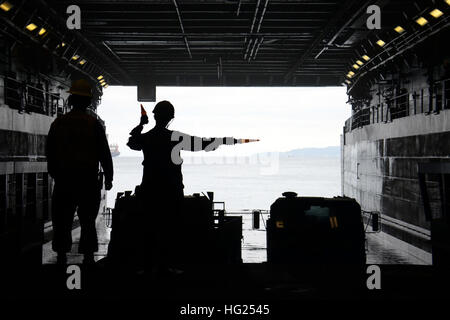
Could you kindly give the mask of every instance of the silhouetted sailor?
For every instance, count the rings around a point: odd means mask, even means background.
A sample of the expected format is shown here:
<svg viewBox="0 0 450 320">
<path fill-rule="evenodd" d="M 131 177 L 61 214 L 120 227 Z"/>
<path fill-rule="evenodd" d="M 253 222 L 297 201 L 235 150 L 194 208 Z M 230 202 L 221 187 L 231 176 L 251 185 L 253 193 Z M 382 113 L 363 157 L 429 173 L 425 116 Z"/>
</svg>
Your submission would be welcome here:
<svg viewBox="0 0 450 320">
<path fill-rule="evenodd" d="M 172 264 L 174 257 L 170 255 L 183 239 L 177 239 L 178 235 L 182 234 L 180 212 L 184 194 L 183 195 L 182 161 L 180 155 L 180 150 L 193 151 L 211 151 L 217 149 L 220 145 L 239 143 L 235 138 L 203 138 L 191 136 L 177 131 L 172 131 L 167 128 L 174 116 L 174 107 L 169 101 L 162 101 L 157 103 L 153 111 L 156 125 L 149 131 L 141 135 L 144 125 L 148 123 L 148 118 L 144 111 L 142 114 L 140 124 L 131 131 L 128 146 L 134 150 L 142 150 L 144 155 L 143 165 L 144 169 L 140 191 L 151 216 L 154 231 L 157 237 L 152 240 L 157 242 L 157 247 L 159 251 L 156 255 L 162 265 Z"/>
<path fill-rule="evenodd" d="M 66 253 L 71 251 L 72 243 L 72 227 L 75 211 L 79 218 L 81 229 L 81 234 L 79 246 L 79 252 L 84 254 L 84 263 L 94 263 L 94 252 L 98 251 L 98 244 L 95 223 L 98 214 L 100 202 L 102 183 L 99 177 L 99 162 L 102 166 L 105 176 L 105 187 L 107 191 L 112 188 L 113 172 L 113 167 L 111 155 L 104 129 L 97 118 L 86 113 L 86 109 L 90 106 L 92 99 L 91 87 L 86 80 L 78 80 L 73 82 L 70 92 L 69 103 L 73 108 L 70 112 L 57 118 L 52 124 L 47 139 L 47 153 L 48 171 L 55 181 L 52 202 L 52 211 L 53 237 L 52 248 L 58 255 L 58 262 L 63 264 L 66 260 Z"/>
</svg>

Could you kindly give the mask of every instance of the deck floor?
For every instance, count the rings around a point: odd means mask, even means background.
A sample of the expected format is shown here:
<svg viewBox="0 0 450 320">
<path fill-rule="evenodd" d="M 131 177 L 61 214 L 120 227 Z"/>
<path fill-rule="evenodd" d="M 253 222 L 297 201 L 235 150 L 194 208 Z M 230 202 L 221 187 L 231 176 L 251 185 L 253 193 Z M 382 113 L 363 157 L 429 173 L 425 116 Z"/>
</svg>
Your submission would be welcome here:
<svg viewBox="0 0 450 320">
<path fill-rule="evenodd" d="M 431 254 L 395 238 L 387 234 L 382 232 L 378 233 L 366 233 L 367 240 L 366 244 L 367 264 L 378 264 L 389 265 L 393 264 L 408 265 L 431 265 Z M 243 220 L 243 229 L 242 258 L 244 263 L 261 263 L 265 262 L 267 258 L 266 254 L 265 229 L 252 230 L 250 221 Z M 110 236 L 110 228 L 106 227 L 105 220 L 101 214 L 97 220 L 97 231 L 99 242 L 99 251 L 94 255 L 97 261 L 105 257 L 107 253 Z M 82 263 L 82 255 L 78 254 L 78 246 L 80 234 L 80 228 L 78 227 L 72 231 L 73 245 L 71 253 L 68 256 L 68 263 Z M 56 263 L 56 255 L 51 248 L 51 240 L 43 245 L 43 264 L 52 264 Z"/>
</svg>

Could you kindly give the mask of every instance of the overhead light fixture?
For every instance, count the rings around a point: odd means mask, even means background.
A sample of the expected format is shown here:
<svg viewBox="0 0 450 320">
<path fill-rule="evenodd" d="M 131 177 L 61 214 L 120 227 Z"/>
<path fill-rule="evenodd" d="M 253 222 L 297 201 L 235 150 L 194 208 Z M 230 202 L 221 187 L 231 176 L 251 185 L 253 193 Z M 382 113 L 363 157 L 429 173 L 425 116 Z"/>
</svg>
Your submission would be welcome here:
<svg viewBox="0 0 450 320">
<path fill-rule="evenodd" d="M 383 47 L 385 44 L 386 43 L 382 40 L 380 39 L 375 43 L 377 44 L 381 47 Z"/>
<path fill-rule="evenodd" d="M 108 88 L 109 85 L 107 83 L 104 87 L 105 89 Z"/>
<path fill-rule="evenodd" d="M 353 68 L 355 69 L 359 69 L 359 66 L 357 64 L 353 64 Z"/>
<path fill-rule="evenodd" d="M 100 80 L 101 85 L 102 84 L 106 82 L 103 78 L 102 80 Z"/>
<path fill-rule="evenodd" d="M 66 46 L 66 43 L 64 42 L 63 41 L 61 45 L 62 47 Z"/>
<path fill-rule="evenodd" d="M 99 80 L 103 79 L 103 75 L 101 75 L 96 78 Z"/>
<path fill-rule="evenodd" d="M 86 62 L 85 58 L 84 60 L 83 58 L 79 63 L 80 65 L 84 65 Z"/>
<path fill-rule="evenodd" d="M 363 55 L 362 57 L 365 61 L 369 61 L 370 59 L 370 57 L 366 55 Z"/>
<path fill-rule="evenodd" d="M 48 31 L 44 28 L 41 28 L 38 34 L 42 36 L 42 35 L 46 33 Z"/>
<path fill-rule="evenodd" d="M 431 11 L 430 14 L 432 16 L 435 18 L 438 18 L 443 15 L 443 12 L 442 11 L 438 9 L 435 9 Z"/>
<path fill-rule="evenodd" d="M 356 63 L 361 66 L 364 64 L 362 61 L 358 60 L 357 59 Z"/>
<path fill-rule="evenodd" d="M 72 60 L 74 60 L 75 61 L 79 59 L 79 56 L 78 55 L 74 55 L 72 58 Z"/>
<path fill-rule="evenodd" d="M 349 71 L 348 75 L 349 74 L 352 76 L 356 74 L 352 71 Z"/>
<path fill-rule="evenodd" d="M 1 9 L 6 12 L 10 11 L 12 9 L 13 5 L 7 1 L 5 1 L 1 3 L 0 6 Z"/>
<path fill-rule="evenodd" d="M 27 25 L 26 28 L 27 30 L 32 31 L 36 29 L 37 27 L 38 26 L 33 23 L 31 23 Z"/>
<path fill-rule="evenodd" d="M 102 86 L 104 87 L 108 84 L 105 82 L 101 83 Z"/>
<path fill-rule="evenodd" d="M 450 5 L 450 0 L 445 0 L 448 5 Z"/>
<path fill-rule="evenodd" d="M 351 80 L 350 82 L 347 78 L 345 81 L 347 84 L 351 84 Z"/>
<path fill-rule="evenodd" d="M 418 17 L 420 18 L 416 19 L 416 23 L 420 25 L 421 26 L 423 26 L 428 23 L 428 20 L 423 17 Z"/>
<path fill-rule="evenodd" d="M 396 26 L 398 27 L 394 28 L 395 31 L 400 34 L 404 32 L 406 30 L 402 27 L 400 26 Z"/>
</svg>

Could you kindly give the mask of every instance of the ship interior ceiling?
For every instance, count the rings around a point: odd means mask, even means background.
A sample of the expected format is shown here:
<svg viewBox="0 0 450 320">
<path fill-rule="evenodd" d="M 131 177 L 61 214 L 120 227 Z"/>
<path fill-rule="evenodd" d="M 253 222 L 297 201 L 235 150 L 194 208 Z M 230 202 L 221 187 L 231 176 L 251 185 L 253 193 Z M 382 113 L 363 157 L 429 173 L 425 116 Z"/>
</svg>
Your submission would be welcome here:
<svg viewBox="0 0 450 320">
<path fill-rule="evenodd" d="M 385 233 L 403 242 L 397 246 L 415 245 L 417 260 L 430 260 L 433 227 L 446 247 L 439 252 L 439 264 L 450 266 L 449 224 L 434 224 L 432 210 L 439 211 L 437 201 L 443 200 L 442 211 L 449 213 L 444 191 L 450 194 L 448 176 L 433 176 L 449 158 L 450 116 L 450 62 L 448 47 L 450 16 L 450 0 L 151 0 L 0 0 L 0 251 L 42 265 L 42 227 L 48 245 L 51 234 L 52 179 L 47 172 L 45 147 L 48 130 L 54 119 L 70 110 L 67 91 L 73 80 L 84 78 L 94 87 L 91 113 L 95 116 L 104 90 L 114 90 L 114 86 L 137 86 L 137 101 L 155 103 L 157 86 L 242 87 L 346 87 L 352 115 L 344 124 L 341 147 L 342 197 L 335 198 L 336 202 L 353 197 L 357 202 L 366 227 L 376 219 Z M 428 269 L 409 269 L 407 276 L 413 277 L 419 274 L 421 283 L 411 292 L 400 286 L 394 287 L 409 297 L 427 286 Z M 381 9 L 381 28 L 370 22 L 374 13 L 367 9 L 373 5 Z M 418 182 L 417 161 L 440 163 L 424 167 Z M 387 269 L 393 279 L 406 269 Z M 271 272 L 265 265 L 255 267 L 256 273 Z M 336 217 L 329 215 L 331 228 L 338 228 Z M 78 27 L 74 5 L 80 9 L 81 19 Z M 102 201 L 106 200 L 106 191 L 102 189 Z M 235 268 L 227 275 L 235 277 Z M 273 228 L 281 228 L 277 221 Z"/>
<path fill-rule="evenodd" d="M 223 1 L 219 0 L 199 1 L 64 1 L 39 0 L 35 1 L 10 1 L 15 7 L 0 16 L 5 25 L 2 31 L 5 36 L 33 41 L 69 64 L 71 68 L 88 75 L 94 82 L 98 76 L 103 75 L 107 85 L 123 85 L 150 84 L 176 86 L 335 86 L 343 84 L 349 71 L 354 70 L 358 77 L 389 62 L 396 64 L 395 56 L 401 55 L 415 39 L 423 39 L 437 29 L 445 27 L 448 19 L 446 15 L 422 28 L 414 21 L 425 11 L 436 6 L 430 1 L 403 1 L 399 0 L 359 1 L 354 0 L 338 1 L 321 0 L 317 1 L 275 1 L 271 0 L 245 1 Z M 366 26 L 366 7 L 373 2 L 382 9 L 382 30 L 368 30 Z M 66 8 L 73 3 L 81 7 L 81 29 L 75 32 L 65 29 Z M 357 71 L 351 67 L 357 59 L 365 64 Z M 446 2 L 436 3 L 444 13 L 448 10 Z M 37 28 L 31 32 L 23 28 L 34 22 Z M 386 44 L 382 49 L 376 44 L 380 36 Z M 393 30 L 400 25 L 408 32 L 400 33 Z M 369 61 L 361 60 L 363 56 L 371 57 Z M 41 28 L 46 30 L 39 36 Z"/>
</svg>

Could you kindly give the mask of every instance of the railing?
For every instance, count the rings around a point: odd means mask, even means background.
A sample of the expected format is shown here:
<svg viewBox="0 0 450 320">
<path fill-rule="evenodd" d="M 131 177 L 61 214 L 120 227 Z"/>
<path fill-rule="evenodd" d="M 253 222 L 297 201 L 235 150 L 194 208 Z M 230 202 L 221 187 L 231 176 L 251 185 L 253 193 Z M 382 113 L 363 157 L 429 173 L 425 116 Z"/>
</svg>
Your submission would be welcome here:
<svg viewBox="0 0 450 320">
<path fill-rule="evenodd" d="M 4 80 L 5 103 L 11 108 L 19 110 L 19 112 L 30 112 L 48 115 L 53 117 L 56 113 L 61 114 L 67 112 L 67 105 L 65 100 L 61 97 L 59 93 L 53 93 L 45 90 L 42 84 L 33 85 L 24 81 L 20 81 L 9 77 L 5 77 Z"/>
<path fill-rule="evenodd" d="M 423 113 L 424 114 L 437 114 L 443 110 L 450 109 L 450 79 L 445 79 L 433 82 L 429 87 L 416 90 L 412 92 L 407 92 L 406 89 L 400 89 L 399 93 L 385 97 L 383 102 L 377 105 L 365 107 L 355 112 L 352 117 L 346 120 L 344 130 L 345 134 L 346 133 L 358 128 L 374 123 L 387 122 L 412 115 Z"/>
<path fill-rule="evenodd" d="M 392 97 L 386 101 L 388 106 L 388 110 L 389 110 L 391 116 L 391 120 L 408 116 L 409 114 L 409 94 L 406 90 L 401 93 Z"/>
<path fill-rule="evenodd" d="M 368 124 L 370 124 L 370 109 L 366 108 L 356 112 L 352 118 L 351 125 L 351 130 L 353 130 L 356 128 L 362 127 Z"/>
</svg>

